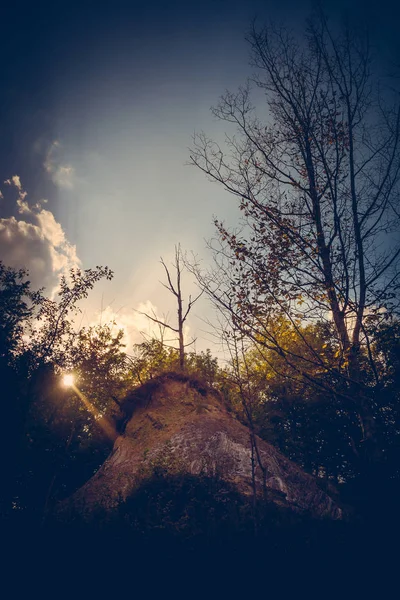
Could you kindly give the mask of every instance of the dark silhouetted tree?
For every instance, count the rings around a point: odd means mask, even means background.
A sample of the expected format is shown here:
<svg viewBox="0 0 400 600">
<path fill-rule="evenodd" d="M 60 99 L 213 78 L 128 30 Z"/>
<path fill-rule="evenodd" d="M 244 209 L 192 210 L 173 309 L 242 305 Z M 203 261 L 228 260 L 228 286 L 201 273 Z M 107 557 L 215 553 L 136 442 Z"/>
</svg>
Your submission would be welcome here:
<svg viewBox="0 0 400 600">
<path fill-rule="evenodd" d="M 208 273 L 194 267 L 201 285 L 230 318 L 235 327 L 261 347 L 275 352 L 287 362 L 291 376 L 322 389 L 323 382 L 315 376 L 315 368 L 342 382 L 334 388 L 357 417 L 361 429 L 354 451 L 368 459 L 377 454 L 373 388 L 380 388 L 379 375 L 372 352 L 373 330 L 367 326 L 372 315 L 381 320 L 398 309 L 399 264 L 400 248 L 398 238 L 400 214 L 397 205 L 400 170 L 400 109 L 397 96 L 388 89 L 384 94 L 373 68 L 368 37 L 346 27 L 338 34 L 334 33 L 323 13 L 318 10 L 309 21 L 303 39 L 299 41 L 288 29 L 275 27 L 253 28 L 248 39 L 256 72 L 254 78 L 236 93 L 225 92 L 213 114 L 236 129 L 223 147 L 202 134 L 196 135 L 191 162 L 238 198 L 243 217 L 242 228 L 234 232 L 216 220 L 219 242 L 213 246 L 217 268 Z M 337 347 L 334 363 L 311 340 L 303 337 L 302 322 L 333 322 Z M 290 345 L 275 336 L 272 325 L 280 317 L 288 319 L 294 329 Z M 253 84 L 264 94 L 263 119 L 258 118 L 251 100 Z M 365 377 L 365 356 L 371 365 L 367 373 L 374 376 L 373 386 Z M 305 355 L 301 346 L 305 341 L 309 349 Z"/>
</svg>

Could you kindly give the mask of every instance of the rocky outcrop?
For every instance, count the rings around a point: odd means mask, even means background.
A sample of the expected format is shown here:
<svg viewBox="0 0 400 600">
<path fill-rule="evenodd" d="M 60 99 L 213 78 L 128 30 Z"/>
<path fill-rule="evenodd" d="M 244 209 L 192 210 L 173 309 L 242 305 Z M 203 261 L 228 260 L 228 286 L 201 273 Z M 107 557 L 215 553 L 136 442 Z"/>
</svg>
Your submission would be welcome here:
<svg viewBox="0 0 400 600">
<path fill-rule="evenodd" d="M 241 497 L 253 500 L 255 494 L 258 502 L 270 502 L 300 514 L 305 514 L 318 518 L 341 519 L 341 510 L 333 500 L 319 488 L 314 478 L 307 474 L 268 443 L 256 437 L 256 453 L 252 447 L 249 429 L 238 421 L 216 392 L 203 388 L 195 382 L 186 377 L 170 374 L 152 381 L 133 392 L 126 398 L 117 421 L 118 434 L 111 454 L 95 475 L 72 496 L 59 506 L 59 514 L 71 518 L 77 514 L 86 521 L 98 515 L 111 515 L 126 501 L 133 496 L 155 469 L 162 469 L 165 474 L 187 473 L 193 476 L 206 476 L 224 481 L 240 493 Z"/>
</svg>

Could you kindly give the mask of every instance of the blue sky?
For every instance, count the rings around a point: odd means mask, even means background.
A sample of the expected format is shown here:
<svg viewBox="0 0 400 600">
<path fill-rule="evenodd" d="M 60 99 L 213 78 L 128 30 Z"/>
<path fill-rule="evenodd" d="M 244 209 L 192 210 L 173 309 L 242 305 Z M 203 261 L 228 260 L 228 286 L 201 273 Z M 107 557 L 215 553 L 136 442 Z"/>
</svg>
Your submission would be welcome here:
<svg viewBox="0 0 400 600">
<path fill-rule="evenodd" d="M 302 0 L 231 2 L 137 2 L 81 3 L 41 2 L 39 6 L 14 5 L 6 9 L 0 46 L 2 66 L 0 178 L 3 195 L 0 206 L 0 256 L 9 265 L 30 267 L 33 283 L 52 289 L 59 274 L 69 266 L 106 264 L 116 272 L 114 280 L 98 286 L 85 308 L 84 325 L 99 319 L 97 312 L 104 307 L 103 321 L 117 314 L 117 319 L 130 330 L 129 343 L 140 340 L 138 330 L 146 327 L 133 308 L 153 307 L 159 315 L 175 312 L 173 301 L 158 281 L 164 276 L 158 257 L 171 260 L 176 243 L 207 258 L 204 240 L 213 236 L 213 214 L 234 224 L 238 216 L 235 199 L 207 181 L 203 174 L 187 164 L 192 133 L 203 130 L 219 138 L 224 131 L 208 109 L 227 88 L 235 89 L 251 74 L 244 35 L 255 15 L 262 22 L 269 18 L 286 19 L 293 27 L 301 27 L 310 3 Z M 396 46 L 396 2 L 347 2 L 325 3 L 334 18 L 345 5 L 366 15 L 382 53 Z M 198 336 L 197 349 L 213 345 L 200 319 L 213 316 L 204 298 L 189 321 L 190 332 Z M 187 292 L 195 293 L 191 275 L 185 279 Z"/>
</svg>

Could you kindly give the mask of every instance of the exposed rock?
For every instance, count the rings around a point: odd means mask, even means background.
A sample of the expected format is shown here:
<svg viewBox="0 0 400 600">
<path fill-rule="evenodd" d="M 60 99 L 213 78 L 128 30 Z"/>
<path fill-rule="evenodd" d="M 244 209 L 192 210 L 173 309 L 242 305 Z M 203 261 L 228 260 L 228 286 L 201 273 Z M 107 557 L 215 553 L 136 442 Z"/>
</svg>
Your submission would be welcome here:
<svg viewBox="0 0 400 600">
<path fill-rule="evenodd" d="M 268 443 L 256 437 L 256 442 L 261 464 L 252 454 L 249 429 L 239 422 L 224 403 L 217 392 L 205 389 L 184 376 L 169 374 L 152 381 L 131 393 L 122 405 L 122 413 L 118 422 L 119 433 L 110 456 L 94 476 L 74 494 L 60 505 L 58 513 L 68 519 L 78 516 L 85 520 L 112 515 L 120 505 L 135 494 L 155 467 L 160 468 L 167 474 L 185 473 L 196 476 L 207 476 L 221 480 L 234 487 L 241 496 L 252 500 L 256 488 L 258 502 L 270 502 L 298 513 L 320 518 L 324 517 L 341 519 L 342 511 L 329 496 L 319 488 L 314 478 L 307 474 Z"/>
</svg>

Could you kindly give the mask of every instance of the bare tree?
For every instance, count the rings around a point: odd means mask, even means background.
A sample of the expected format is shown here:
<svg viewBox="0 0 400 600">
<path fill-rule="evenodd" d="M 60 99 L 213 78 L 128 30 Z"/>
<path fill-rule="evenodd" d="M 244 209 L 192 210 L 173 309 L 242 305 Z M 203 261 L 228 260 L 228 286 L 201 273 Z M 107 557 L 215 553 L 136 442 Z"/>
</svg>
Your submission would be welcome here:
<svg viewBox="0 0 400 600">
<path fill-rule="evenodd" d="M 160 261 L 165 271 L 167 280 L 166 284 L 161 282 L 164 287 L 175 296 L 177 303 L 177 326 L 173 327 L 168 322 L 159 320 L 154 314 L 153 316 L 143 312 L 141 313 L 153 322 L 157 324 L 162 328 L 166 328 L 177 334 L 179 355 L 179 368 L 184 371 L 185 363 L 185 347 L 195 342 L 195 338 L 188 344 L 184 344 L 184 325 L 189 314 L 195 302 L 199 299 L 203 292 L 201 291 L 194 299 L 189 295 L 186 310 L 184 307 L 184 301 L 182 293 L 182 274 L 185 268 L 180 243 L 175 248 L 175 259 L 173 265 L 175 272 L 175 283 L 173 283 L 170 271 L 161 256 Z"/>
<path fill-rule="evenodd" d="M 253 501 L 255 525 L 257 531 L 257 523 L 256 506 L 257 502 L 256 485 L 256 472 L 257 466 L 261 469 L 263 486 L 262 487 L 264 500 L 266 497 L 266 489 L 267 469 L 263 463 L 259 449 L 255 430 L 253 414 L 255 401 L 257 397 L 257 390 L 253 389 L 251 377 L 247 358 L 246 343 L 240 330 L 232 328 L 228 322 L 221 328 L 221 332 L 225 346 L 228 350 L 230 357 L 230 368 L 231 381 L 236 387 L 239 393 L 240 400 L 250 432 L 250 437 L 252 472 Z"/>
<path fill-rule="evenodd" d="M 243 220 L 241 230 L 231 231 L 218 221 L 219 245 L 213 248 L 218 269 L 208 274 L 194 268 L 202 285 L 218 305 L 224 308 L 241 331 L 258 343 L 285 356 L 289 363 L 294 350 L 278 345 L 269 325 L 278 313 L 286 316 L 301 337 L 299 323 L 312 320 L 333 320 L 337 337 L 339 364 L 335 366 L 346 385 L 345 394 L 359 417 L 364 447 L 374 440 L 374 422 L 369 393 L 363 379 L 361 354 L 366 353 L 378 385 L 379 378 L 371 353 L 371 324 L 398 310 L 399 265 L 400 247 L 398 239 L 400 213 L 398 209 L 400 164 L 400 106 L 393 92 L 381 93 L 379 82 L 372 72 L 371 52 L 368 37 L 344 27 L 340 34 L 334 34 L 323 12 L 317 11 L 309 21 L 302 44 L 286 29 L 272 26 L 257 30 L 254 24 L 248 38 L 257 75 L 236 93 L 226 92 L 213 112 L 216 117 L 236 127 L 236 134 L 227 136 L 224 148 L 202 133 L 195 137 L 190 161 L 239 199 Z M 266 101 L 265 122 L 256 116 L 251 96 L 254 85 L 264 93 Z M 315 363 L 328 372 L 333 366 L 315 351 Z M 305 364 L 299 375 L 308 377 Z"/>
</svg>

